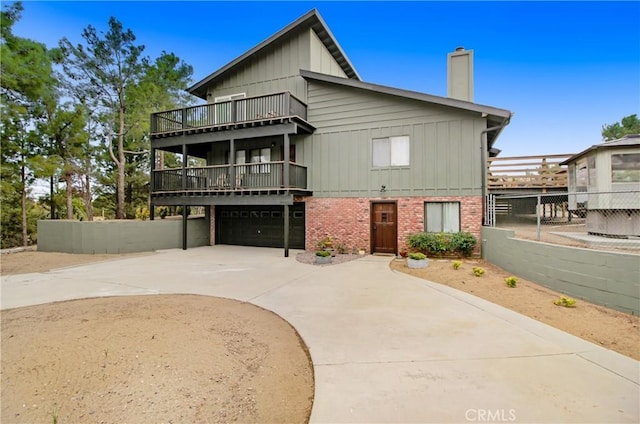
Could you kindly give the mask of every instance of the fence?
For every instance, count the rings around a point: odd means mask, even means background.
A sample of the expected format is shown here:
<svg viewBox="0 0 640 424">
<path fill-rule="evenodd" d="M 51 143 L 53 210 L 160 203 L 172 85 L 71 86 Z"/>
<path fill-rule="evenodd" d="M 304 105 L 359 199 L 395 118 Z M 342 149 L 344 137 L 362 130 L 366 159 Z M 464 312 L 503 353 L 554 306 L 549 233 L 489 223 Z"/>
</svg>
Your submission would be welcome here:
<svg viewBox="0 0 640 424">
<path fill-rule="evenodd" d="M 489 195 L 486 200 L 485 209 L 485 226 L 511 229 L 515 231 L 516 237 L 570 246 L 609 250 L 616 250 L 640 254 L 640 190 L 634 191 L 557 193 L 545 193 L 521 195 Z"/>
</svg>

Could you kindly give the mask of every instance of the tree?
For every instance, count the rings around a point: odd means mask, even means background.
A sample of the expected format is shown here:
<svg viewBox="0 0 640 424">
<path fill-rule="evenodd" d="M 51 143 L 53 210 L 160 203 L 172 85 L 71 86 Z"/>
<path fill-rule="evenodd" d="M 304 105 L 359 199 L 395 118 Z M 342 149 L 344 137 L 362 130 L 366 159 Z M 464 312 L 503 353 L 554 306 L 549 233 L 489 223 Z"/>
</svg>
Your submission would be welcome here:
<svg viewBox="0 0 640 424">
<path fill-rule="evenodd" d="M 18 2 L 4 8 L 0 15 L 0 57 L 2 57 L 2 66 L 0 74 L 0 112 L 1 117 L 0 134 L 2 141 L 0 147 L 2 155 L 0 164 L 3 182 L 2 190 L 3 198 L 2 223 L 7 224 L 15 221 L 4 214 L 13 212 L 12 207 L 7 211 L 7 199 L 20 197 L 20 223 L 21 241 L 23 245 L 28 245 L 28 195 L 29 187 L 35 178 L 33 162 L 40 150 L 42 140 L 33 128 L 43 117 L 43 106 L 55 84 L 50 56 L 45 46 L 32 40 L 15 36 L 12 32 L 13 25 L 20 19 L 23 8 L 22 3 Z M 3 225 L 2 230 L 3 246 L 16 242 L 16 238 L 10 234 L 16 231 L 16 227 Z"/>
<path fill-rule="evenodd" d="M 125 218 L 124 203 L 125 175 L 125 155 L 124 140 L 126 129 L 125 114 L 127 110 L 126 91 L 129 85 L 134 85 L 140 78 L 143 68 L 142 52 L 145 46 L 135 44 L 136 37 L 130 29 L 124 30 L 121 23 L 115 18 L 110 17 L 108 32 L 101 37 L 93 26 L 89 25 L 81 34 L 87 45 L 79 44 L 75 46 L 64 37 L 60 42 L 60 48 L 66 60 L 62 63 L 65 73 L 80 86 L 85 93 L 87 99 L 96 99 L 109 118 L 111 126 L 115 131 L 115 136 L 109 138 L 109 154 L 117 168 L 116 195 L 116 218 L 121 219 Z M 112 143 L 113 137 L 117 140 L 116 152 L 114 154 Z"/>
<path fill-rule="evenodd" d="M 115 184 L 116 204 L 116 219 L 126 218 L 126 209 L 135 210 L 134 202 L 139 201 L 141 192 L 146 198 L 143 187 L 148 187 L 149 115 L 159 108 L 172 108 L 185 96 L 181 94 L 190 81 L 192 67 L 185 64 L 175 55 L 164 52 L 153 62 L 143 55 L 144 46 L 135 44 L 136 37 L 130 29 L 125 30 L 115 17 L 109 19 L 109 29 L 106 34 L 98 35 L 96 29 L 90 25 L 81 33 L 86 45 L 73 46 L 65 37 L 59 44 L 64 58 L 63 69 L 82 93 L 85 99 L 96 99 L 100 117 L 107 127 L 103 148 L 102 158 L 110 161 L 112 165 L 104 162 L 100 180 L 105 186 L 101 194 L 107 193 L 110 185 Z M 116 151 L 112 148 L 115 139 Z"/>
<path fill-rule="evenodd" d="M 605 142 L 622 138 L 626 135 L 635 134 L 640 134 L 640 120 L 635 113 L 623 118 L 619 124 L 618 122 L 602 126 L 602 137 Z"/>
</svg>

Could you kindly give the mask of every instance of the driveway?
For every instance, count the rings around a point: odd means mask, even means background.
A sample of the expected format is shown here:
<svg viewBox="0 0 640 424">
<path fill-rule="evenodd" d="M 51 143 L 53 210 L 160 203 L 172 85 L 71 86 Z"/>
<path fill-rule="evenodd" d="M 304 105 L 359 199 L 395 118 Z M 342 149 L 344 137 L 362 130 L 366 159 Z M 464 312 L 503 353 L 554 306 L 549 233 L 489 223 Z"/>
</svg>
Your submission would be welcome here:
<svg viewBox="0 0 640 424">
<path fill-rule="evenodd" d="M 340 265 L 320 267 L 297 263 L 294 250 L 290 258 L 283 258 L 281 249 L 221 246 L 181 249 L 41 273 L 2 277 L 1 305 L 3 309 L 63 300 L 100 296 L 171 293 L 190 293 L 239 299 L 270 309 L 290 322 L 308 345 L 314 365 L 316 389 L 311 423 L 431 423 L 456 422 L 616 423 L 640 421 L 640 363 L 474 296 L 390 270 L 388 257 L 369 256 Z"/>
</svg>

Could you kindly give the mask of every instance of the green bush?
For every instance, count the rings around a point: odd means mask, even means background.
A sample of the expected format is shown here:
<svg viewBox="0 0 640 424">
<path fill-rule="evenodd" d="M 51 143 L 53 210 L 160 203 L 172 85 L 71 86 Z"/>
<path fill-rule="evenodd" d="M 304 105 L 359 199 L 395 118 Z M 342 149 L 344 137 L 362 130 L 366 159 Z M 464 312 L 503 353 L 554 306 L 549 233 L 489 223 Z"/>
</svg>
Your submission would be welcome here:
<svg viewBox="0 0 640 424">
<path fill-rule="evenodd" d="M 408 256 L 409 258 L 415 260 L 421 260 L 426 259 L 426 255 L 422 253 L 418 252 L 412 252 L 408 254 Z"/>
<path fill-rule="evenodd" d="M 326 257 L 331 256 L 331 251 L 325 250 L 318 250 L 320 251 L 316 251 L 316 256 L 322 257 Z"/>
<path fill-rule="evenodd" d="M 459 233 L 454 233 L 451 241 L 452 245 L 452 250 L 457 251 L 461 253 L 465 256 L 471 255 L 477 242 L 475 237 L 471 233 L 465 232 L 457 232 Z"/>
<path fill-rule="evenodd" d="M 446 233 L 421 232 L 413 234 L 408 237 L 408 244 L 412 249 L 417 250 L 431 256 L 441 256 L 445 254 L 455 254 L 463 256 L 468 256 L 472 253 L 477 241 L 474 235 L 468 232 Z"/>
</svg>

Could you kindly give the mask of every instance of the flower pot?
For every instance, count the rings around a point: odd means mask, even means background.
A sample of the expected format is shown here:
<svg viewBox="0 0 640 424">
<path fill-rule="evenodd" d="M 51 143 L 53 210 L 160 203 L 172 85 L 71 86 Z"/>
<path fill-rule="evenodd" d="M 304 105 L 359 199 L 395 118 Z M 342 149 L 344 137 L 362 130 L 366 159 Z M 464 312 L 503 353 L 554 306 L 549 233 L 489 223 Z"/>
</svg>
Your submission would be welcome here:
<svg viewBox="0 0 640 424">
<path fill-rule="evenodd" d="M 316 264 L 327 264 L 331 263 L 332 256 L 316 256 L 315 259 Z"/>
<path fill-rule="evenodd" d="M 428 266 L 428 260 L 427 258 L 418 260 L 409 258 L 407 258 L 407 263 L 408 267 L 414 269 L 423 268 L 427 266 Z"/>
</svg>

